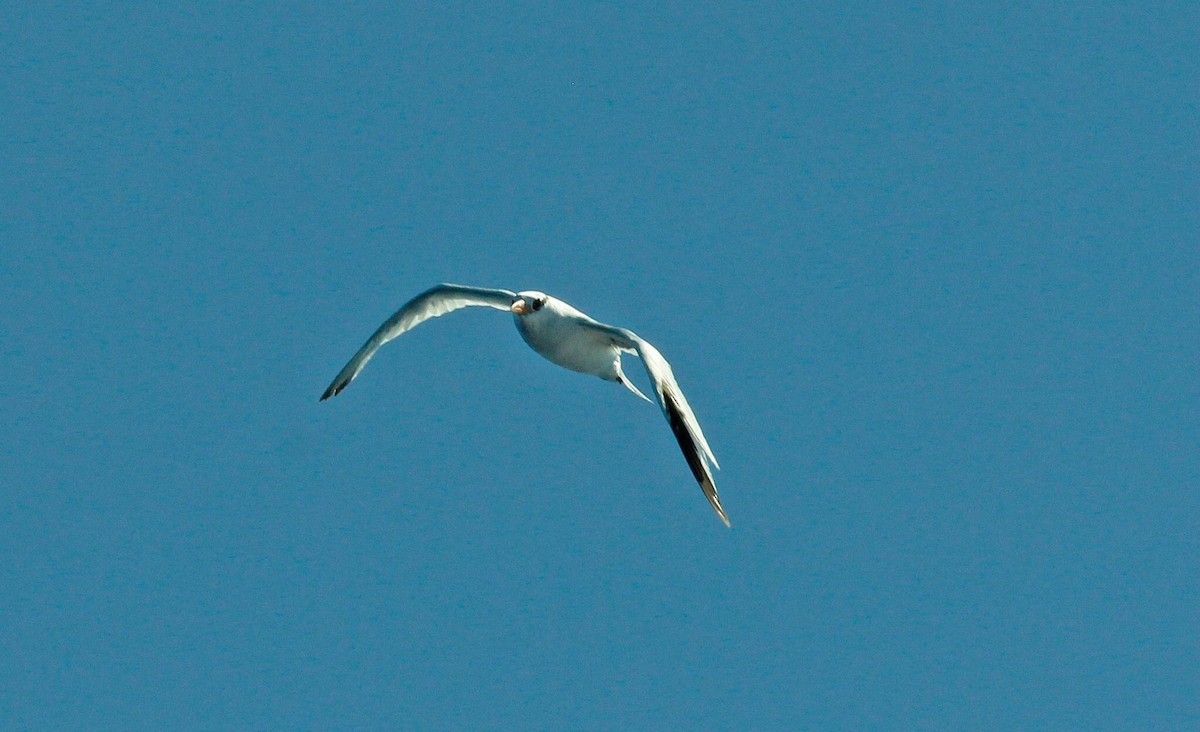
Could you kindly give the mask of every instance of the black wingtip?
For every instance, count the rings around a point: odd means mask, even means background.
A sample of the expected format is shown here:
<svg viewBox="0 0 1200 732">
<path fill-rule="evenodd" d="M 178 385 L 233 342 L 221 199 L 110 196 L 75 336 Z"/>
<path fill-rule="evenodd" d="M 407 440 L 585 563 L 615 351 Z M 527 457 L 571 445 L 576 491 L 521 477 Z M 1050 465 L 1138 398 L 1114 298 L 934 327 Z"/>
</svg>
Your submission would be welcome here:
<svg viewBox="0 0 1200 732">
<path fill-rule="evenodd" d="M 692 473 L 715 512 L 725 525 L 731 529 L 731 523 L 721 504 L 716 488 L 706 468 L 700 449 L 688 431 L 682 415 L 671 392 L 667 391 L 663 393 L 663 402 L 667 408 L 668 422 Z"/>
</svg>

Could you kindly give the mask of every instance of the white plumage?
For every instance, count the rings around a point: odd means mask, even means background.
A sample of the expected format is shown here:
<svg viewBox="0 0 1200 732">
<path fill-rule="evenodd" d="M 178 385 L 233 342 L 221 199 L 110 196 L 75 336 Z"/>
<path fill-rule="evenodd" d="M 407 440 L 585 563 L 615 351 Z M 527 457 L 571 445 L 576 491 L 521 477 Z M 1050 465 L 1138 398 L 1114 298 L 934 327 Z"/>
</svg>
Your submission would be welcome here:
<svg viewBox="0 0 1200 732">
<path fill-rule="evenodd" d="M 444 284 L 435 287 L 415 297 L 381 325 L 339 373 L 323 394 L 321 400 L 336 396 L 354 379 L 381 346 L 428 319 L 468 306 L 483 306 L 512 311 L 518 332 L 531 348 L 550 361 L 567 369 L 623 384 L 640 398 L 651 401 L 630 383 L 621 370 L 621 352 L 633 353 L 639 356 L 654 387 L 655 395 L 693 474 L 714 510 L 726 525 L 731 525 L 717 494 L 711 468 L 719 467 L 691 408 L 678 385 L 668 362 L 654 346 L 629 330 L 600 323 L 565 302 L 536 291 L 519 292 Z"/>
</svg>

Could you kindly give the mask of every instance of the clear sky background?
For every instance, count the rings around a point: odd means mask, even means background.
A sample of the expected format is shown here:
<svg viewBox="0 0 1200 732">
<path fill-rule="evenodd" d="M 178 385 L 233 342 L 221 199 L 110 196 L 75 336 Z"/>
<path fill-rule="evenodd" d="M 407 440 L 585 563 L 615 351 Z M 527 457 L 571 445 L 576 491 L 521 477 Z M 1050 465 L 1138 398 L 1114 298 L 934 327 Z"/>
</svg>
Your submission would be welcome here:
<svg viewBox="0 0 1200 732">
<path fill-rule="evenodd" d="M 0 720 L 3 730 L 332 729 L 1192 729 L 1200 716 L 1200 275 L 1198 6 L 1194 3 L 837 3 L 811 4 L 284 4 L 5 4 L 0 21 Z M 615 385 L 555 368 L 525 347 L 506 314 L 476 309 L 433 321 L 389 345 L 341 397 L 319 405 L 318 395 L 366 337 L 409 297 L 440 281 L 551 292 L 601 320 L 638 331 L 669 357 L 723 467 L 717 480 L 734 528 L 722 526 L 695 485 L 659 411 Z"/>
</svg>

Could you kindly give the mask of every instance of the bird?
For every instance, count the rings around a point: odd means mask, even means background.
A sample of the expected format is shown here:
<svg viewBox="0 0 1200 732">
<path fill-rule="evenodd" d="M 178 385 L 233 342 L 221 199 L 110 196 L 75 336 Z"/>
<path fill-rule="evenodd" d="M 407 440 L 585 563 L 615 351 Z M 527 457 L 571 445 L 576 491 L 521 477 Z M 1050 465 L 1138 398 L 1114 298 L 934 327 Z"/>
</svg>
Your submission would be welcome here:
<svg viewBox="0 0 1200 732">
<path fill-rule="evenodd" d="M 716 514 L 728 528 L 731 524 L 719 498 L 712 471 L 719 466 L 696 417 L 677 382 L 670 365 L 655 346 L 632 331 L 599 322 L 560 299 L 535 290 L 517 292 L 452 284 L 440 284 L 412 298 L 381 325 L 339 372 L 319 399 L 323 402 L 341 393 L 357 376 L 382 346 L 425 321 L 466 307 L 481 306 L 510 312 L 521 337 L 537 353 L 558 366 L 622 385 L 638 397 L 652 403 L 623 373 L 621 359 L 623 352 L 639 356 L 653 386 L 655 396 L 693 475 Z"/>
</svg>

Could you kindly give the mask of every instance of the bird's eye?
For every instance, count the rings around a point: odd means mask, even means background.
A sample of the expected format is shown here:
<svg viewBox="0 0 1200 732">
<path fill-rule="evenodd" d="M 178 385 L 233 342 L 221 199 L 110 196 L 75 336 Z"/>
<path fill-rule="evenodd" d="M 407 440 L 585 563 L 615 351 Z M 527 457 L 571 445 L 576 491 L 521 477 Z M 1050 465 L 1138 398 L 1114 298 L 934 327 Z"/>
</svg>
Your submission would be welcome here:
<svg viewBox="0 0 1200 732">
<path fill-rule="evenodd" d="M 532 310 L 537 311 L 543 307 L 545 303 L 545 298 L 540 298 L 532 301 L 531 308 L 532 306 Z"/>
</svg>

